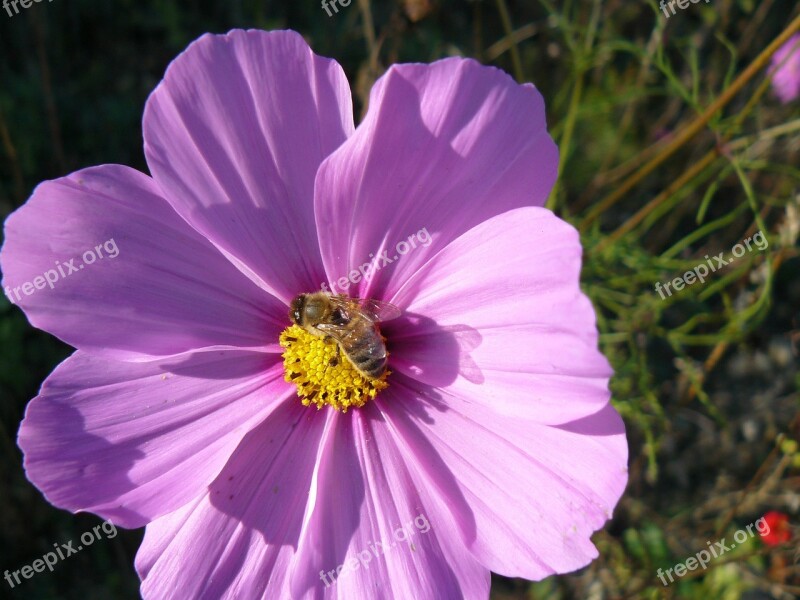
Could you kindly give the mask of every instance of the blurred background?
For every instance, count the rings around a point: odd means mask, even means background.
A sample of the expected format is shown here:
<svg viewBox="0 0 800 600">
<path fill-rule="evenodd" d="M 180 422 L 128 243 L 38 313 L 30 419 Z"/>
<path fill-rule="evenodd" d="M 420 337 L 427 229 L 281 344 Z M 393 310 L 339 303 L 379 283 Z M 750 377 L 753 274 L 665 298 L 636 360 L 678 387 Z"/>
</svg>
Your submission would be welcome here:
<svg viewBox="0 0 800 600">
<path fill-rule="evenodd" d="M 585 252 L 583 285 L 598 310 L 602 349 L 614 366 L 613 401 L 625 419 L 630 443 L 630 482 L 611 522 L 593 537 L 601 556 L 584 570 L 536 583 L 494 577 L 492 598 L 799 598 L 800 452 L 798 448 L 798 344 L 800 340 L 800 265 L 797 240 L 800 229 L 800 99 L 782 104 L 770 87 L 767 47 L 800 13 L 795 0 L 715 0 L 690 4 L 667 18 L 655 2 L 627 0 L 461 0 L 356 0 L 330 17 L 318 2 L 284 1 L 54 0 L 35 4 L 12 17 L 0 12 L 0 218 L 22 205 L 38 182 L 101 163 L 122 163 L 145 171 L 140 123 L 145 101 L 171 60 L 200 34 L 236 28 L 292 28 L 303 34 L 317 53 L 340 61 L 351 81 L 358 116 L 374 80 L 393 62 L 428 61 L 451 55 L 468 55 L 536 85 L 545 97 L 550 131 L 561 149 L 561 174 L 548 206 L 581 230 Z M 23 314 L 0 294 L 0 571 L 18 569 L 101 523 L 93 515 L 73 515 L 50 506 L 26 479 L 15 437 L 26 405 L 49 373 L 72 349 L 28 324 Z M 53 599 L 138 598 L 138 581 L 132 564 L 143 531 L 122 531 L 113 539 L 102 540 L 12 590 L 0 579 L 0 598 Z M 664 587 L 656 574 L 756 521 L 767 513 L 778 536 L 751 535 L 722 557 Z M 769 242 L 706 279 L 662 299 L 653 286 L 676 277 L 760 231 Z"/>
</svg>

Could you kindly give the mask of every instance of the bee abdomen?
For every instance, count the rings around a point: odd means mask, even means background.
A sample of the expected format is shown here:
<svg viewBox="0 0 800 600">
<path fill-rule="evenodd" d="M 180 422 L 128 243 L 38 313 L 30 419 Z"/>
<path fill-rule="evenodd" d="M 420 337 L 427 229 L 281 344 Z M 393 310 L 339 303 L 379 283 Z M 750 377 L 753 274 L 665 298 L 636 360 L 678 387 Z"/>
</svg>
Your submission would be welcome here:
<svg viewBox="0 0 800 600">
<path fill-rule="evenodd" d="M 348 355 L 355 367 L 365 375 L 369 377 L 376 378 L 383 374 L 387 362 L 385 346 L 382 339 L 376 331 L 373 335 L 363 335 L 349 347 Z"/>
<path fill-rule="evenodd" d="M 373 378 L 377 378 L 381 376 L 385 369 L 387 361 L 386 356 L 381 357 L 377 356 L 371 356 L 366 354 L 359 357 L 355 356 L 351 357 L 356 368 L 366 375 Z"/>
</svg>

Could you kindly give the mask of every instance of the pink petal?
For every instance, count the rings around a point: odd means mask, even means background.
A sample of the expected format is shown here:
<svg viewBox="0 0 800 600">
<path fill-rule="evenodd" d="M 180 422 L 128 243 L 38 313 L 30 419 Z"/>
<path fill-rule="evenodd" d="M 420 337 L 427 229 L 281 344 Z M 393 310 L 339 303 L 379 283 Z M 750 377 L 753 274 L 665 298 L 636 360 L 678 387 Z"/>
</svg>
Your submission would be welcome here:
<svg viewBox="0 0 800 600">
<path fill-rule="evenodd" d="M 788 103 L 800 96 L 800 34 L 795 34 L 773 55 L 772 61 L 774 73 L 772 81 L 773 89 L 783 104 Z"/>
<path fill-rule="evenodd" d="M 579 290 L 581 249 L 578 232 L 544 208 L 520 208 L 486 221 L 451 243 L 414 274 L 390 301 L 423 318 L 388 321 L 382 329 L 389 342 L 390 368 L 422 382 L 491 408 L 498 413 L 555 425 L 598 412 L 609 400 L 608 379 L 612 372 L 605 358 L 597 349 L 597 332 L 592 304 Z"/>
<path fill-rule="evenodd" d="M 353 132 L 352 106 L 348 83 L 338 63 L 314 55 L 299 34 L 291 31 L 264 32 L 235 30 L 224 36 L 204 35 L 170 64 L 164 79 L 148 100 L 144 117 L 145 151 L 149 167 L 171 204 L 192 226 L 218 246 L 246 274 L 287 303 L 295 295 L 325 281 L 318 245 L 313 208 L 314 177 L 321 162 Z"/>
<path fill-rule="evenodd" d="M 268 415 L 278 401 L 294 393 L 283 380 L 283 370 L 279 355 L 245 351 L 203 352 L 143 363 L 117 362 L 78 352 L 59 366 L 44 383 L 40 395 L 30 403 L 19 433 L 19 444 L 24 453 L 27 476 L 45 495 L 52 504 L 69 510 L 93 512 L 126 527 L 139 527 L 159 516 L 175 510 L 202 493 L 215 478 L 245 434 Z"/>
<path fill-rule="evenodd" d="M 286 306 L 247 279 L 213 246 L 193 230 L 168 206 L 152 178 L 124 166 L 107 165 L 84 170 L 37 187 L 29 201 L 6 220 L 5 241 L 0 258 L 6 292 L 26 313 L 32 324 L 53 334 L 77 348 L 120 358 L 135 358 L 144 355 L 169 355 L 209 346 L 261 347 L 275 340 L 286 321 Z M 29 295 L 25 295 L 25 282 L 30 282 Z M 44 279 L 53 280 L 52 288 Z M 94 258 L 101 251 L 104 258 Z"/>
<path fill-rule="evenodd" d="M 402 450 L 417 454 L 426 479 L 419 485 L 427 485 L 441 495 L 459 525 L 462 540 L 484 567 L 502 575 L 537 580 L 552 574 L 569 572 L 586 565 L 598 554 L 589 536 L 604 524 L 623 491 L 627 478 L 627 447 L 622 420 L 609 404 L 585 420 L 557 427 L 541 425 L 533 420 L 499 414 L 489 405 L 476 403 L 447 391 L 439 392 L 413 381 L 408 386 L 396 383 L 375 400 L 387 417 L 388 425 L 406 445 Z"/>
<path fill-rule="evenodd" d="M 205 494 L 185 507 L 148 525 L 144 539 L 136 558 L 136 568 L 142 580 L 141 592 L 144 600 L 170 598 L 179 590 L 182 598 L 248 599 L 265 598 L 289 598 L 289 567 L 302 525 L 303 509 L 307 503 L 321 435 L 329 413 L 319 413 L 296 402 L 285 402 L 269 418 L 246 436 L 223 470 Z"/>
<path fill-rule="evenodd" d="M 489 572 L 471 557 L 459 540 L 455 522 L 444 504 L 414 482 L 405 457 L 400 454 L 385 421 L 375 404 L 371 403 L 362 409 L 337 415 L 330 422 L 323 439 L 297 552 L 292 562 L 292 598 L 319 597 L 322 589 L 326 599 L 369 600 L 373 598 L 450 598 L 487 599 L 489 589 Z"/>
<path fill-rule="evenodd" d="M 558 151 L 546 131 L 543 98 L 532 85 L 518 85 L 506 74 L 468 59 L 450 58 L 429 65 L 417 64 L 393 65 L 372 90 L 369 113 L 354 135 L 323 163 L 316 180 L 315 205 L 323 258 L 330 283 L 343 279 L 347 294 L 385 299 L 394 295 L 400 284 L 447 244 L 488 218 L 521 206 L 543 204 L 556 178 Z M 354 269 L 374 261 L 379 269 L 367 284 L 356 274 L 353 287 L 345 279 Z M 414 248 L 396 245 L 419 232 Z"/>
<path fill-rule="evenodd" d="M 460 598 L 484 600 L 488 597 L 489 573 L 463 548 L 455 521 L 443 503 L 425 489 L 418 489 L 375 407 L 349 413 L 317 412 L 291 402 L 279 406 L 266 422 L 248 434 L 205 496 L 149 525 L 136 561 L 144 598 L 162 598 L 179 589 L 184 597 L 243 598 L 318 598 L 352 600 L 379 598 Z M 335 582 L 327 572 L 349 563 Z M 360 568 L 351 567 L 361 557 Z"/>
</svg>

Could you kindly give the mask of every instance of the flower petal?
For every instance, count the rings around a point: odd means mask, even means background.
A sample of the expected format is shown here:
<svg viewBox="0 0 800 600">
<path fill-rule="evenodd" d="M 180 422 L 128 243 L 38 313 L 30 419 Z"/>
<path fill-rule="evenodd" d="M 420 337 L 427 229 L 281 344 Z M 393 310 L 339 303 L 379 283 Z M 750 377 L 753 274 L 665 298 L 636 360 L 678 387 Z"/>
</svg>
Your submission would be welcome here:
<svg viewBox="0 0 800 600">
<path fill-rule="evenodd" d="M 19 433 L 19 444 L 24 453 L 27 477 L 41 490 L 52 504 L 73 511 L 90 511 L 125 527 L 140 527 L 158 516 L 174 511 L 202 493 L 215 478 L 245 434 L 271 412 L 278 401 L 294 393 L 282 379 L 283 371 L 279 355 L 245 351 L 203 352 L 145 363 L 115 362 L 79 351 L 59 366 L 44 383 L 40 395 L 30 403 Z"/>
<path fill-rule="evenodd" d="M 293 296 L 325 281 L 318 245 L 313 208 L 314 177 L 321 162 L 353 132 L 352 104 L 347 79 L 337 62 L 314 55 L 300 35 L 291 31 L 264 32 L 235 30 L 224 36 L 204 35 L 172 62 L 164 78 L 147 102 L 144 118 L 145 153 L 150 170 L 173 206 L 191 225 L 218 246 L 246 274 L 288 304 Z"/>
<path fill-rule="evenodd" d="M 552 574 L 570 572 L 588 564 L 598 554 L 589 537 L 608 520 L 626 484 L 627 445 L 622 420 L 610 404 L 586 419 L 557 427 L 541 425 L 533 420 L 498 414 L 489 407 L 411 381 L 406 390 L 396 382 L 375 401 L 386 412 L 389 425 L 406 444 L 405 451 L 416 453 L 426 471 L 424 484 L 441 495 L 459 524 L 462 539 L 483 566 L 501 575 L 537 580 Z M 437 393 L 440 405 L 434 413 L 420 400 Z M 436 456 L 438 461 L 426 460 L 426 456 Z"/>
<path fill-rule="evenodd" d="M 557 149 L 547 133 L 542 95 L 530 84 L 518 85 L 506 74 L 468 59 L 450 58 L 429 65 L 417 64 L 394 65 L 376 84 L 371 95 L 369 112 L 353 136 L 323 163 L 316 180 L 315 201 L 321 248 L 329 281 L 343 280 L 363 263 L 375 262 L 378 269 L 370 282 L 361 281 L 346 291 L 352 295 L 385 299 L 392 296 L 405 279 L 448 243 L 488 218 L 525 205 L 543 205 L 557 176 Z M 407 238 L 420 231 L 414 242 L 414 250 Z"/>
<path fill-rule="evenodd" d="M 321 597 L 346 600 L 370 600 L 374 598 L 460 598 L 486 600 L 489 590 L 489 572 L 473 559 L 459 540 L 455 523 L 445 505 L 414 484 L 405 458 L 398 452 L 385 421 L 373 402 L 363 408 L 336 416 L 330 422 L 320 449 L 319 462 L 310 493 L 311 499 L 292 566 L 292 598 Z"/>
<path fill-rule="evenodd" d="M 285 322 L 286 306 L 247 279 L 211 244 L 189 227 L 162 198 L 160 191 L 152 178 L 125 166 L 107 165 L 84 170 L 38 186 L 29 201 L 6 220 L 5 240 L 0 257 L 6 294 L 25 311 L 32 324 L 53 334 L 79 349 L 118 358 L 170 355 L 208 346 L 261 347 L 276 339 Z"/>
<path fill-rule="evenodd" d="M 789 103 L 800 95 L 800 34 L 795 34 L 776 51 L 772 58 L 773 71 L 772 76 L 772 87 L 783 104 Z"/>
<path fill-rule="evenodd" d="M 530 207 L 517 209 L 488 220 L 451 243 L 414 274 L 391 301 L 414 315 L 424 315 L 426 319 L 415 325 L 404 319 L 387 322 L 382 330 L 389 341 L 390 367 L 419 381 L 493 408 L 496 412 L 549 424 L 564 423 L 599 411 L 609 400 L 607 384 L 612 372 L 605 357 L 598 351 L 595 317 L 591 303 L 580 291 L 581 246 L 576 230 L 544 208 Z"/>
<path fill-rule="evenodd" d="M 223 600 L 267 598 L 289 598 L 289 564 L 300 534 L 304 507 L 308 502 L 308 495 L 326 415 L 302 406 L 299 402 L 285 402 L 263 423 L 248 434 L 205 494 L 183 508 L 148 525 L 144 539 L 136 558 L 136 568 L 142 580 L 141 592 L 144 600 L 174 597 L 176 589 L 183 598 L 213 598 Z"/>
</svg>

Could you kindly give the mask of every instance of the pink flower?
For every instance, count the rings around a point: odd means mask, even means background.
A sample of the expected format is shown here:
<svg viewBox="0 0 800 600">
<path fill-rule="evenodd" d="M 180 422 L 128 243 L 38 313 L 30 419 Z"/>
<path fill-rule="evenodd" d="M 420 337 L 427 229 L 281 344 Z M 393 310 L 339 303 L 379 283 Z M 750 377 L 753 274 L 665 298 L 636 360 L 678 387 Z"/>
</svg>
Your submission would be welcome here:
<svg viewBox="0 0 800 600">
<path fill-rule="evenodd" d="M 579 288 L 581 248 L 577 231 L 542 207 L 557 174 L 557 151 L 546 130 L 543 100 L 533 85 L 518 85 L 502 72 L 462 58 L 395 66 L 374 86 L 366 119 L 355 130 L 348 84 L 338 63 L 316 56 L 295 32 L 234 31 L 224 36 L 204 35 L 175 60 L 147 103 L 143 124 L 146 155 L 152 178 L 124 166 L 104 165 L 39 185 L 29 202 L 8 218 L 1 260 L 5 285 L 12 288 L 113 237 L 120 255 L 19 300 L 30 321 L 78 349 L 53 372 L 29 406 L 19 436 L 28 476 L 55 506 L 94 513 L 124 527 L 147 527 L 136 561 L 144 598 L 488 598 L 491 571 L 532 580 L 581 568 L 598 555 L 589 537 L 609 519 L 626 483 L 627 447 L 622 420 L 609 403 L 609 364 L 598 351 L 594 309 Z M 392 302 L 404 312 L 400 318 L 379 324 L 390 353 L 386 390 L 348 411 L 304 405 L 286 375 L 279 339 L 289 331 L 288 304 L 298 295 L 344 279 L 350 295 Z M 423 230 L 431 237 L 394 259 L 399 242 Z M 366 281 L 351 273 L 371 258 L 383 257 Z M 287 348 L 287 356 L 311 356 L 311 341 Z"/>
<path fill-rule="evenodd" d="M 794 35 L 782 46 L 775 53 L 772 58 L 773 72 L 772 84 L 774 92 L 783 103 L 787 103 L 800 96 L 800 33 Z"/>
</svg>

